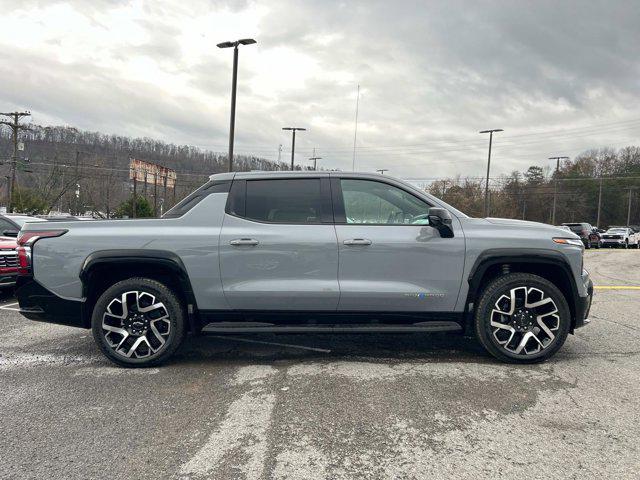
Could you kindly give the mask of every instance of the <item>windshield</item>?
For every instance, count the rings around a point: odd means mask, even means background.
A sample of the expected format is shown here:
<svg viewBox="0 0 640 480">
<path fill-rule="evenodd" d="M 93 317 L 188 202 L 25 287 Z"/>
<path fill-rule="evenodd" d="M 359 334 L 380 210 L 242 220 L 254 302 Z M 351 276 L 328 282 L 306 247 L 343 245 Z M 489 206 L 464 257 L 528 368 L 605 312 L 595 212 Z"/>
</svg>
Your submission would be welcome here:
<svg viewBox="0 0 640 480">
<path fill-rule="evenodd" d="M 626 229 L 620 228 L 613 228 L 615 229 L 610 229 L 606 232 L 609 233 L 626 233 Z"/>
</svg>

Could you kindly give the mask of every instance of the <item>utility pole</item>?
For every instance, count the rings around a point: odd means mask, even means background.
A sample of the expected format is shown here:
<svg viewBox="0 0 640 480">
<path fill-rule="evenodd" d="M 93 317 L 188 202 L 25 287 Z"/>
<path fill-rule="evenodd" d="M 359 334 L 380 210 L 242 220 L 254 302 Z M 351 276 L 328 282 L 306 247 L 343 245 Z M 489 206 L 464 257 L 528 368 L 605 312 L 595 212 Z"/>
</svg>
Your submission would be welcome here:
<svg viewBox="0 0 640 480">
<path fill-rule="evenodd" d="M 283 147 L 283 145 L 281 144 L 279 144 L 278 149 L 278 157 L 277 161 L 278 165 L 280 164 L 281 160 L 281 155 Z"/>
<path fill-rule="evenodd" d="M 294 171 L 294 163 L 295 147 L 296 131 L 306 131 L 306 128 L 296 127 L 283 127 L 282 130 L 292 131 L 292 140 L 291 161 L 291 171 Z"/>
<path fill-rule="evenodd" d="M 492 144 L 492 137 L 494 132 L 502 132 L 504 129 L 491 129 L 489 130 L 484 130 L 479 132 L 480 134 L 489 133 L 490 135 L 488 155 L 487 168 L 487 172 L 485 190 L 485 206 L 484 211 L 485 217 L 489 217 L 489 208 L 490 204 L 489 195 L 489 187 L 490 167 Z"/>
<path fill-rule="evenodd" d="M 352 171 L 355 171 L 356 148 L 357 134 L 358 120 L 359 106 L 360 86 L 358 83 L 357 88 L 356 109 L 355 116 L 354 139 L 353 146 L 352 169 Z"/>
<path fill-rule="evenodd" d="M 597 215 L 596 228 L 600 228 L 601 209 L 602 197 L 603 178 L 601 177 L 600 176 L 599 186 L 598 207 L 597 211 Z"/>
<path fill-rule="evenodd" d="M 133 173 L 133 189 L 132 210 L 132 215 L 134 219 L 137 217 L 137 170 L 136 172 L 134 168 Z"/>
<path fill-rule="evenodd" d="M 2 120 L 0 123 L 8 126 L 11 128 L 13 137 L 13 153 L 10 165 L 10 175 L 8 187 L 8 191 L 7 212 L 12 213 L 13 204 L 12 196 L 15 188 L 16 174 L 16 170 L 18 161 L 18 136 L 20 130 L 31 130 L 27 125 L 20 124 L 20 119 L 31 115 L 31 113 L 27 111 L 21 112 L 17 112 L 0 113 L 0 116 L 9 117 L 11 121 Z"/>
<path fill-rule="evenodd" d="M 258 43 L 253 39 L 248 38 L 246 39 L 241 39 L 232 42 L 230 41 L 224 42 L 217 44 L 217 48 L 228 48 L 233 47 L 234 49 L 232 82 L 231 105 L 229 139 L 229 148 L 228 152 L 229 164 L 229 172 L 233 171 L 234 136 L 235 132 L 235 121 L 236 103 L 237 81 L 238 59 L 238 49 L 239 45 L 248 45 Z"/>
<path fill-rule="evenodd" d="M 632 192 L 632 191 L 636 189 L 638 187 L 629 187 L 628 189 L 629 193 L 628 198 L 628 206 L 627 219 L 626 226 L 629 227 L 630 223 L 631 210 Z"/>
<path fill-rule="evenodd" d="M 557 156 L 555 157 L 549 157 L 549 160 L 556 160 L 556 169 L 554 187 L 553 205 L 552 210 L 552 216 L 551 223 L 555 226 L 556 208 L 557 201 L 558 185 L 558 180 L 560 160 L 565 160 L 570 158 L 566 156 Z"/>
<path fill-rule="evenodd" d="M 153 208 L 154 217 L 157 217 L 157 179 L 158 181 L 157 174 L 157 170 L 154 174 L 154 210 Z"/>
<path fill-rule="evenodd" d="M 316 156 L 315 151 L 316 151 L 314 147 L 313 152 L 313 156 L 309 158 L 309 160 L 314 162 L 313 165 L 313 170 L 316 171 L 317 169 L 317 160 L 323 159 L 321 158 L 323 157 Z"/>
<path fill-rule="evenodd" d="M 382 175 L 384 175 L 384 172 L 388 171 L 390 169 L 377 169 L 376 171 L 380 173 Z"/>
</svg>

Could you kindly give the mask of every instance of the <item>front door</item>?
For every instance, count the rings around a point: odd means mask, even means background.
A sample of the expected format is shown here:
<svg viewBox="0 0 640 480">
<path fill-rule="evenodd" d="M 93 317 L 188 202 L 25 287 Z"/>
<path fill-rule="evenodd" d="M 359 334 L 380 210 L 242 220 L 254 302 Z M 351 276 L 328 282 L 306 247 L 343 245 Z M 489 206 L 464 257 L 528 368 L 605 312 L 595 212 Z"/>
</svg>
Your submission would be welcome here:
<svg viewBox="0 0 640 480">
<path fill-rule="evenodd" d="M 401 187 L 374 180 L 334 178 L 332 182 L 339 254 L 339 279 L 341 294 L 338 309 L 342 311 L 360 311 L 449 312 L 454 310 L 460 286 L 464 264 L 465 244 L 463 234 L 456 219 L 453 220 L 454 238 L 442 238 L 436 229 L 429 226 L 426 215 L 430 206 L 423 200 Z"/>
<path fill-rule="evenodd" d="M 337 242 L 331 209 L 329 177 L 319 178 L 304 177 L 277 179 L 237 180 L 233 183 L 220 237 L 220 268 L 225 297 L 232 308 L 238 310 L 285 311 L 335 311 L 339 299 Z"/>
</svg>

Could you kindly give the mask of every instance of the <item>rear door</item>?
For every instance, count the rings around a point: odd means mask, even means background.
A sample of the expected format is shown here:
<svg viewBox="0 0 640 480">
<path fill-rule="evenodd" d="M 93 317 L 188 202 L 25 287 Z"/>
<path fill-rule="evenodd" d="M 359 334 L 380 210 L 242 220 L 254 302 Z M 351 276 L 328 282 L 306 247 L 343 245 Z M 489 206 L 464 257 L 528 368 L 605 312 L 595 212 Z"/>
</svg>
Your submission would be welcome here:
<svg viewBox="0 0 640 480">
<path fill-rule="evenodd" d="M 465 240 L 457 219 L 453 219 L 454 238 L 442 238 L 437 230 L 429 225 L 426 215 L 431 205 L 402 187 L 381 181 L 358 178 L 334 178 L 332 184 L 339 254 L 339 278 L 341 294 L 338 309 L 347 311 L 432 312 L 446 312 L 454 310 L 461 283 L 465 254 Z"/>
<path fill-rule="evenodd" d="M 290 311 L 331 311 L 336 309 L 339 297 L 338 278 L 338 250 L 332 211 L 328 176 L 314 178 L 298 176 L 297 178 L 274 178 L 234 180 L 230 193 L 220 238 L 220 259 L 221 275 L 225 297 L 232 308 L 237 310 Z"/>
</svg>

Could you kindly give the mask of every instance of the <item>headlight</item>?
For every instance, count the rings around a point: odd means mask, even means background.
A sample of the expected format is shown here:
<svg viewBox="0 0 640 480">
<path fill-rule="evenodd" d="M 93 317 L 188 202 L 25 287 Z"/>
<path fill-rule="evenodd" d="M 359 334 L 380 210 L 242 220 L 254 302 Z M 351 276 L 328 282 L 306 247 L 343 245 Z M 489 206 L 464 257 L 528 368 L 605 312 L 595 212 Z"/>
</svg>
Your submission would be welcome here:
<svg viewBox="0 0 640 480">
<path fill-rule="evenodd" d="M 556 237 L 552 240 L 556 243 L 562 244 L 573 245 L 577 246 L 584 247 L 582 240 L 573 238 L 564 238 Z"/>
</svg>

